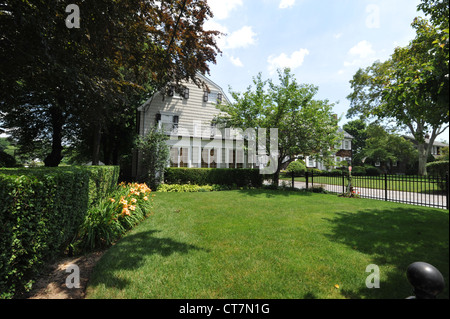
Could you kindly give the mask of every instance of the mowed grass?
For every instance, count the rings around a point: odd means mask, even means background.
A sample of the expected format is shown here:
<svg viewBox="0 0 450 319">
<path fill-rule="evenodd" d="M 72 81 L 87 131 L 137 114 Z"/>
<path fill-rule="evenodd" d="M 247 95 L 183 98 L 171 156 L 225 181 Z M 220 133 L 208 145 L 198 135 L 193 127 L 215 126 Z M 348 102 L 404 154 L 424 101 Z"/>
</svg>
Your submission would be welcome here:
<svg viewBox="0 0 450 319">
<path fill-rule="evenodd" d="M 96 267 L 87 289 L 87 298 L 224 298 L 235 299 L 258 298 L 274 299 L 331 298 L 404 298 L 412 294 L 412 288 L 406 279 L 406 268 L 412 262 L 423 261 L 433 264 L 443 273 L 448 287 L 449 251 L 449 211 L 366 199 L 340 198 L 335 195 L 285 191 L 254 190 L 199 193 L 156 193 L 154 214 L 107 251 Z M 380 268 L 380 288 L 366 288 L 366 278 L 371 274 L 365 269 L 372 263 Z M 448 288 L 446 288 L 439 298 L 448 298 Z"/>
</svg>

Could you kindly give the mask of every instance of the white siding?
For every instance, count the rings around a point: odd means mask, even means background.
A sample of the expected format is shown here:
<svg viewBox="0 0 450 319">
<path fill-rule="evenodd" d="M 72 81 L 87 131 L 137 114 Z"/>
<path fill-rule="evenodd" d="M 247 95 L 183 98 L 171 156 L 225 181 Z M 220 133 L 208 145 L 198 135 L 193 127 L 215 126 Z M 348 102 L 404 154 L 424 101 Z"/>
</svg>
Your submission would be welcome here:
<svg viewBox="0 0 450 319">
<path fill-rule="evenodd" d="M 204 93 L 203 88 L 199 87 L 192 83 L 188 83 L 184 85 L 189 88 L 189 98 L 187 99 L 177 96 L 172 97 L 168 96 L 163 97 L 161 93 L 156 93 L 153 98 L 146 102 L 142 107 L 143 111 L 141 114 L 141 125 L 140 134 L 145 134 L 146 131 L 155 124 L 156 114 L 158 113 L 170 115 L 179 115 L 179 120 L 178 124 L 180 129 L 188 130 L 190 136 L 194 136 L 194 126 L 198 127 L 196 132 L 201 125 L 202 130 L 209 129 L 213 118 L 220 113 L 220 110 L 216 108 L 216 105 L 210 101 L 206 102 L 203 101 L 203 97 Z M 208 83 L 211 92 L 221 92 L 220 88 L 212 86 Z M 183 133 L 182 135 L 187 135 Z"/>
</svg>

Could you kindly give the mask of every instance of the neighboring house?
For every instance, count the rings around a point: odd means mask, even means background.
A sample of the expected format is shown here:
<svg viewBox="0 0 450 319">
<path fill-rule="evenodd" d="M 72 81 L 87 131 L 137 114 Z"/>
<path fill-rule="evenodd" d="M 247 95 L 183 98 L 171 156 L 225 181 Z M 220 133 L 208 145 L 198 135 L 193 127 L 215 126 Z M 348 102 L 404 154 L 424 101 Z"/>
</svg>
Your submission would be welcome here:
<svg viewBox="0 0 450 319">
<path fill-rule="evenodd" d="M 408 173 L 408 167 L 410 167 L 409 170 L 411 170 L 411 163 L 408 165 L 405 163 L 401 161 L 397 161 L 388 166 L 390 172 L 393 173 L 400 174 L 404 174 Z M 434 141 L 431 150 L 430 155 L 435 158 L 441 155 L 442 155 L 442 149 L 449 146 L 450 145 L 445 143 Z M 411 141 L 415 146 L 418 144 L 416 140 L 411 136 L 403 135 L 404 138 Z M 429 143 L 429 135 L 425 135 L 425 147 L 428 147 Z M 375 167 L 376 166 L 380 167 L 380 163 L 375 163 Z M 414 171 L 417 169 L 413 167 Z"/>
<path fill-rule="evenodd" d="M 182 96 L 175 92 L 169 85 L 166 94 L 156 93 L 139 108 L 139 134 L 144 137 L 148 130 L 156 125 L 171 137 L 167 142 L 170 147 L 170 167 L 209 168 L 238 168 L 253 167 L 253 164 L 247 164 L 247 160 L 244 155 L 243 144 L 243 137 L 236 130 L 228 129 L 218 130 L 212 122 L 216 115 L 222 112 L 215 107 L 219 103 L 230 103 L 222 88 L 209 79 L 199 73 L 197 77 L 205 83 L 207 88 L 199 87 L 193 83 L 185 83 Z M 133 171 L 136 175 L 141 170 L 139 156 L 133 166 Z"/>
<path fill-rule="evenodd" d="M 407 174 L 414 174 L 417 170 L 417 158 L 409 160 L 409 162 L 403 161 L 391 161 L 381 162 L 379 161 L 373 162 L 373 165 L 378 168 L 383 172 L 402 175 Z M 440 142 L 435 141 L 432 146 L 431 150 L 430 155 L 435 158 L 442 154 L 442 149 L 449 146 L 448 144 Z M 402 137 L 412 142 L 415 146 L 419 143 L 411 136 L 403 135 Z M 425 147 L 428 147 L 429 141 L 429 135 L 425 135 Z"/>
<path fill-rule="evenodd" d="M 434 141 L 431 150 L 431 155 L 434 157 L 438 156 L 442 154 L 442 149 L 449 146 L 450 145 L 445 143 Z M 403 137 L 406 139 L 410 140 L 414 145 L 417 145 L 417 142 L 413 137 L 404 135 Z M 429 138 L 431 137 L 427 134 L 425 137 L 425 147 L 428 147 L 430 139 Z"/>
<path fill-rule="evenodd" d="M 343 134 L 343 138 L 336 146 L 337 151 L 333 157 L 334 161 L 337 165 L 332 168 L 327 168 L 323 162 L 316 160 L 312 157 L 306 156 L 305 161 L 307 168 L 316 168 L 322 170 L 330 170 L 334 168 L 340 167 L 339 163 L 342 161 L 346 161 L 351 164 L 352 160 L 352 140 L 354 137 L 345 131 L 340 127 L 337 132 Z"/>
</svg>

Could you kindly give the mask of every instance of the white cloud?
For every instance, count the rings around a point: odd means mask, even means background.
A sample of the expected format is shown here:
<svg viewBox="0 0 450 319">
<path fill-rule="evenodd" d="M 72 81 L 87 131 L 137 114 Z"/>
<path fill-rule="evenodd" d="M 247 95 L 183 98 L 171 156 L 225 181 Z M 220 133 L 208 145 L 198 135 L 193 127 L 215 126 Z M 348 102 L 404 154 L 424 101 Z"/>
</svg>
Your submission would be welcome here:
<svg viewBox="0 0 450 319">
<path fill-rule="evenodd" d="M 280 5 L 279 3 L 279 7 L 280 9 L 284 9 L 294 6 L 295 2 L 295 0 L 281 0 Z"/>
<path fill-rule="evenodd" d="M 204 29 L 208 31 L 218 31 L 224 34 L 216 38 L 217 44 L 220 49 L 230 49 L 243 48 L 247 47 L 256 43 L 256 38 L 257 34 L 253 30 L 251 26 L 244 26 L 238 30 L 234 31 L 230 33 L 227 27 L 219 23 L 210 20 L 205 23 Z"/>
<path fill-rule="evenodd" d="M 338 39 L 342 37 L 343 33 L 336 33 L 338 34 L 335 34 L 332 36 L 336 39 Z"/>
<path fill-rule="evenodd" d="M 215 19 L 219 20 L 223 20 L 229 17 L 230 12 L 238 7 L 243 5 L 243 1 L 241 0 L 208 0 L 208 4 L 210 7 Z"/>
<path fill-rule="evenodd" d="M 375 52 L 372 47 L 371 43 L 365 40 L 363 40 L 349 50 L 349 54 L 353 56 L 357 56 L 360 58 L 366 58 L 370 56 L 375 54 Z"/>
<path fill-rule="evenodd" d="M 372 46 L 370 42 L 363 40 L 349 50 L 348 55 L 353 59 L 350 61 L 345 61 L 344 64 L 345 67 L 360 67 L 364 65 L 368 65 L 375 60 L 376 53 Z"/>
<path fill-rule="evenodd" d="M 269 64 L 268 69 L 272 75 L 278 68 L 285 68 L 287 67 L 293 69 L 300 67 L 303 64 L 305 56 L 309 54 L 309 51 L 306 49 L 301 49 L 294 52 L 289 56 L 283 53 L 275 57 L 273 55 L 269 56 L 268 60 L 267 60 Z"/>
<path fill-rule="evenodd" d="M 227 49 L 231 49 L 247 47 L 256 43 L 256 33 L 254 32 L 253 31 L 251 26 L 245 26 L 240 29 L 229 34 L 226 38 L 226 43 L 224 48 Z"/>
<path fill-rule="evenodd" d="M 234 65 L 238 67 L 242 67 L 244 66 L 240 59 L 238 57 L 236 58 L 232 56 L 231 55 L 230 60 L 232 63 Z"/>
</svg>

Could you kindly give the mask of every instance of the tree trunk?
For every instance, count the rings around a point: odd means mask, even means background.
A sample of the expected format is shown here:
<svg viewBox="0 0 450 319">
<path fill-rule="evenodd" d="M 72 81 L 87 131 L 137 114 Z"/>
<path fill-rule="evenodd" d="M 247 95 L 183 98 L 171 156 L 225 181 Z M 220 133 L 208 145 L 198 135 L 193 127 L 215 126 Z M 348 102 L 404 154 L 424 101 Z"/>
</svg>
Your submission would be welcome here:
<svg viewBox="0 0 450 319">
<path fill-rule="evenodd" d="M 62 154 L 62 136 L 63 126 L 65 121 L 61 109 L 58 105 L 56 105 L 51 107 L 49 111 L 51 119 L 52 127 L 52 150 L 50 154 L 44 159 L 44 163 L 46 167 L 57 167 L 60 163 L 63 157 Z M 58 104 L 60 105 L 64 102 L 61 99 Z"/>
<path fill-rule="evenodd" d="M 279 186 L 279 179 L 281 168 L 282 161 L 282 157 L 280 155 L 277 160 L 277 165 L 275 173 L 273 175 L 273 180 L 272 185 L 277 186 Z"/>
<path fill-rule="evenodd" d="M 101 140 L 101 124 L 99 123 L 95 123 L 94 125 L 93 132 L 93 136 L 92 161 L 92 165 L 99 165 L 100 148 Z"/>
<path fill-rule="evenodd" d="M 418 175 L 423 176 L 425 176 L 427 173 L 426 169 L 427 159 L 427 151 L 424 143 L 420 143 L 417 145 L 418 149 L 419 156 L 418 163 Z"/>
</svg>

